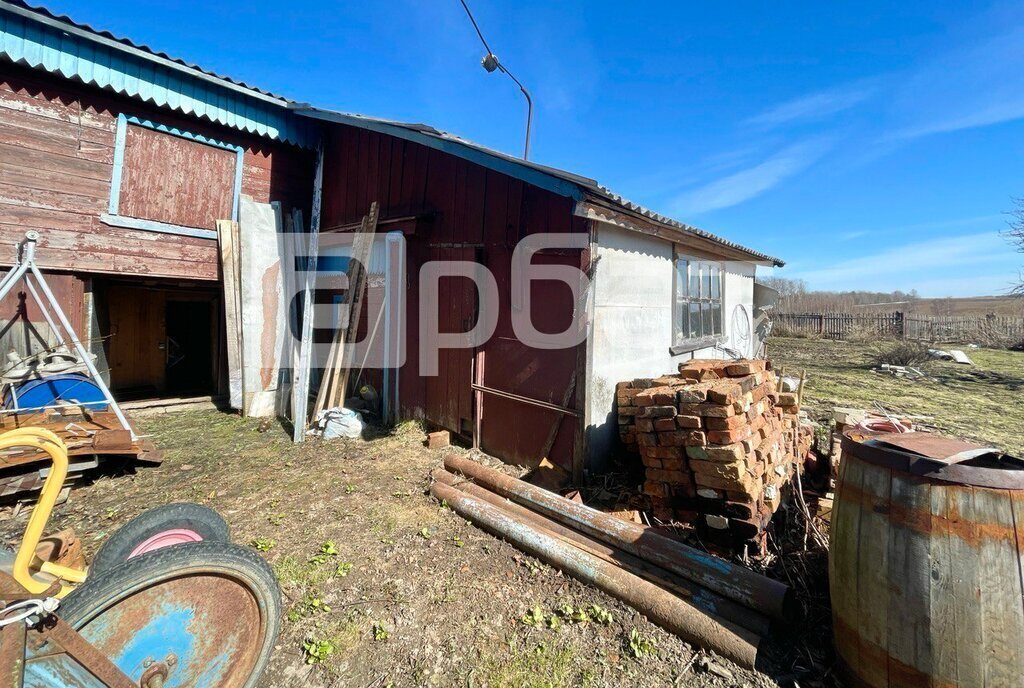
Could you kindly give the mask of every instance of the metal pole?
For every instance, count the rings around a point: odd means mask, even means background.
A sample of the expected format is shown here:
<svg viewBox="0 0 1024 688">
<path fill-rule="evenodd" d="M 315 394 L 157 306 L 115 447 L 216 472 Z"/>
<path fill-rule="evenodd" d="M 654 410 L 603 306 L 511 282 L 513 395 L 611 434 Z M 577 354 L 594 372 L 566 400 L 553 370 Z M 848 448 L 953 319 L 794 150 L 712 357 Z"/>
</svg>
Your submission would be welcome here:
<svg viewBox="0 0 1024 688">
<path fill-rule="evenodd" d="M 15 245 L 15 259 L 11 268 L 0 281 L 0 298 L 6 295 L 8 288 L 8 282 L 12 282 L 15 280 L 14 276 L 19 270 L 23 264 L 20 245 Z"/>
<path fill-rule="evenodd" d="M 445 502 L 461 516 L 500 536 L 524 551 L 541 559 L 584 582 L 595 586 L 638 610 L 652 621 L 678 635 L 684 640 L 709 649 L 747 668 L 755 667 L 760 638 L 746 629 L 705 614 L 681 599 L 655 585 L 516 519 L 507 513 L 477 498 L 436 481 L 430 488 L 434 497 Z"/>
<path fill-rule="evenodd" d="M 28 266 L 25 262 L 20 262 L 8 273 L 0 284 L 0 299 L 6 296 L 17 281 L 21 279 L 28 270 Z"/>
<path fill-rule="evenodd" d="M 461 473 L 503 496 L 512 499 L 546 516 L 581 531 L 586 534 L 687 578 L 702 586 L 771 617 L 786 621 L 791 616 L 792 604 L 790 588 L 784 584 L 668 538 L 649 528 L 634 524 L 571 501 L 551 492 L 511 477 L 472 461 L 452 455 L 444 457 L 444 467 L 450 471 Z"/>
</svg>

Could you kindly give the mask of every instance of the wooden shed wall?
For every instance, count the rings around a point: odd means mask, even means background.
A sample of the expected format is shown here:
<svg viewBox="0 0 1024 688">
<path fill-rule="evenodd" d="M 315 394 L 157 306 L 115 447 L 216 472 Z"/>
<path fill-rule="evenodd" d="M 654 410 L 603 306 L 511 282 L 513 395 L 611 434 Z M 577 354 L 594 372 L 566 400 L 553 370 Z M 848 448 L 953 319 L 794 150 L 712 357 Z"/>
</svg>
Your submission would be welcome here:
<svg viewBox="0 0 1024 688">
<path fill-rule="evenodd" d="M 573 215 L 574 201 L 454 156 L 403 139 L 338 124 L 330 129 L 326 138 L 322 223 L 324 230 L 358 221 L 374 200 L 381 202 L 381 220 L 412 215 L 430 215 L 414 223 L 386 225 L 380 231 L 402 229 L 407 236 L 407 360 L 399 375 L 401 413 L 406 417 L 417 417 L 464 434 L 472 429 L 473 410 L 470 380 L 473 351 L 442 351 L 439 376 L 420 377 L 418 357 L 419 268 L 428 260 L 474 260 L 488 267 L 496 277 L 501 309 L 496 332 L 483 347 L 486 386 L 561 405 L 576 406 L 575 392 L 568 394 L 576 370 L 579 347 L 559 350 L 533 350 L 517 340 L 511 324 L 510 268 L 512 252 L 519 240 L 530 233 L 588 232 L 587 221 Z M 482 448 L 504 460 L 532 466 L 546 455 L 569 469 L 572 464 L 577 423 L 571 416 L 486 394 L 483 405 Z M 555 282 L 534 283 L 534 325 L 543 332 L 558 332 L 568 327 L 574 311 L 570 288 Z M 441 331 L 467 331 L 475 321 L 475 292 L 467 280 L 441 280 Z M 580 267 L 589 257 L 577 251 L 535 259 Z"/>
<path fill-rule="evenodd" d="M 0 63 L 0 265 L 10 265 L 14 246 L 28 229 L 37 229 L 41 234 L 38 262 L 44 267 L 77 272 L 209 280 L 218 280 L 219 266 L 216 240 L 113 227 L 100 222 L 100 215 L 108 210 L 117 117 L 121 112 L 244 147 L 242 192 L 263 203 L 278 199 L 287 207 L 309 208 L 315 155 L 309 151 L 178 116 L 91 88 L 7 63 Z"/>
<path fill-rule="evenodd" d="M 36 335 L 47 341 L 51 346 L 57 342 L 50 335 L 49 328 L 33 297 L 20 285 L 0 300 L 0 355 L 5 355 L 12 348 L 23 355 L 39 349 L 40 343 Z M 49 273 L 45 275 L 47 282 L 72 326 L 83 338 L 86 330 L 85 315 L 85 285 L 83 280 L 75 275 L 63 273 Z M 26 324 L 24 319 L 10 326 L 11 321 L 17 318 L 23 304 L 25 310 L 24 314 L 30 324 Z M 36 330 L 34 335 L 29 329 Z"/>
</svg>

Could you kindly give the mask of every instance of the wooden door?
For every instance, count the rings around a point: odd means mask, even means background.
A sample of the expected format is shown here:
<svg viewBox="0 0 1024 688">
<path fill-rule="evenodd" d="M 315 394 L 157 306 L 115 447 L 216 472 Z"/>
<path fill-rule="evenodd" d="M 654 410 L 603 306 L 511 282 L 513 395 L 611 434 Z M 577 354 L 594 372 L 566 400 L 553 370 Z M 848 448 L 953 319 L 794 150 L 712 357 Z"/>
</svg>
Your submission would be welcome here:
<svg viewBox="0 0 1024 688">
<path fill-rule="evenodd" d="M 166 322 L 165 293 L 161 291 L 134 287 L 112 286 L 107 289 L 107 308 L 109 323 L 108 363 L 110 370 L 111 386 L 114 391 L 136 391 L 143 396 L 150 391 L 157 394 L 163 392 L 166 386 Z"/>
<path fill-rule="evenodd" d="M 426 420 L 452 431 L 470 436 L 472 429 L 472 397 L 470 383 L 473 349 L 464 347 L 441 349 L 438 354 L 438 375 L 426 379 Z M 478 298 L 476 288 L 471 279 L 443 277 L 439 282 L 438 288 L 439 318 L 439 332 L 444 333 L 468 332 L 476 323 Z M 472 247 L 431 247 L 431 261 L 477 261 L 476 249 Z"/>
</svg>

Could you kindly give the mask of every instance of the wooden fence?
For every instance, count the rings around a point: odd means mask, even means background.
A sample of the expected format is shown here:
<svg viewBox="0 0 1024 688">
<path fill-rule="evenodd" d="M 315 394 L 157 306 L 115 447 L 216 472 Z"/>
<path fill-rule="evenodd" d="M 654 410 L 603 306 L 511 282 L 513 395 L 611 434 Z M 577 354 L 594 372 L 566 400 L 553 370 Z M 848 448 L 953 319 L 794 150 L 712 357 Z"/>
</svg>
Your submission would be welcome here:
<svg viewBox="0 0 1024 688">
<path fill-rule="evenodd" d="M 865 313 L 861 314 L 835 313 L 774 314 L 773 333 L 782 335 L 815 336 L 843 340 L 859 336 L 874 336 L 944 342 L 975 343 L 988 346 L 1010 346 L 1024 341 L 1024 318 L 1008 316 L 929 316 L 896 311 L 888 313 Z"/>
</svg>

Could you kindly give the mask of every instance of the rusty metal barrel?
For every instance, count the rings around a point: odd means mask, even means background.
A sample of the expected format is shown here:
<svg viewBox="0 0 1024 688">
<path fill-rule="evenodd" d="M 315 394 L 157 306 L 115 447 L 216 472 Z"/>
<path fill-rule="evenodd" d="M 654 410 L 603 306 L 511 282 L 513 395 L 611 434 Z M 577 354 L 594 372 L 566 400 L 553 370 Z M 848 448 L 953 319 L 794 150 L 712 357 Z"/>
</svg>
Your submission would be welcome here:
<svg viewBox="0 0 1024 688">
<path fill-rule="evenodd" d="M 1024 461 L 973 445 L 927 433 L 886 434 L 850 433 L 844 439 L 830 537 L 829 574 L 836 648 L 841 667 L 850 685 L 875 688 L 926 687 L 1024 686 Z"/>
</svg>

